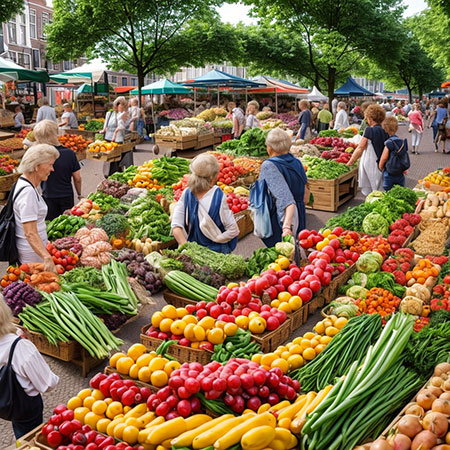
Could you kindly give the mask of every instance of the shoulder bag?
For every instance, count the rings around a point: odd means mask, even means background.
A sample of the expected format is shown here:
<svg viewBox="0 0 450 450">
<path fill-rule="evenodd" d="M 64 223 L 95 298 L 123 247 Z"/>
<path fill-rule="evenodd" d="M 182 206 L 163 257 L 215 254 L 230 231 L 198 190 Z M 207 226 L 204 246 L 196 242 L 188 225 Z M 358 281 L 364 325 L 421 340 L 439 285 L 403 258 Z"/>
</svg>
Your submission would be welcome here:
<svg viewBox="0 0 450 450">
<path fill-rule="evenodd" d="M 27 417 L 29 414 L 29 398 L 30 398 L 18 381 L 15 373 L 12 367 L 12 360 L 15 348 L 17 344 L 21 339 L 19 336 L 13 343 L 10 350 L 7 364 L 0 369 L 0 418 L 9 421 L 16 419 Z"/>
<path fill-rule="evenodd" d="M 396 149 L 395 148 L 390 151 L 388 160 L 385 167 L 389 175 L 398 176 L 402 174 L 405 170 L 409 169 L 410 165 L 410 161 L 408 153 L 408 148 L 406 138 L 400 147 Z M 395 147 L 396 145 L 393 140 L 392 142 Z"/>
</svg>

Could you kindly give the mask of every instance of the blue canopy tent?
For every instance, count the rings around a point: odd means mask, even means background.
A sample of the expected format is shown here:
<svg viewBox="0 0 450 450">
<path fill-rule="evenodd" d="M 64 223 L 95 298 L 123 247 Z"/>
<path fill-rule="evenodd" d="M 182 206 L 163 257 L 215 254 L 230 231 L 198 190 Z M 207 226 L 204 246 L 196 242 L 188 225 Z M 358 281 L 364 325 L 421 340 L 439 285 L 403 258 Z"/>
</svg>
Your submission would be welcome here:
<svg viewBox="0 0 450 450">
<path fill-rule="evenodd" d="M 192 80 L 186 81 L 180 84 L 189 87 L 217 87 L 217 102 L 219 106 L 220 92 L 220 87 L 243 88 L 261 87 L 260 83 L 236 76 L 214 69 L 205 74 Z M 194 92 L 194 108 L 196 103 L 195 92 Z"/>
<path fill-rule="evenodd" d="M 357 83 L 352 77 L 348 77 L 344 85 L 333 92 L 335 96 L 351 97 L 364 96 L 374 96 L 374 93 L 366 89 Z"/>
</svg>

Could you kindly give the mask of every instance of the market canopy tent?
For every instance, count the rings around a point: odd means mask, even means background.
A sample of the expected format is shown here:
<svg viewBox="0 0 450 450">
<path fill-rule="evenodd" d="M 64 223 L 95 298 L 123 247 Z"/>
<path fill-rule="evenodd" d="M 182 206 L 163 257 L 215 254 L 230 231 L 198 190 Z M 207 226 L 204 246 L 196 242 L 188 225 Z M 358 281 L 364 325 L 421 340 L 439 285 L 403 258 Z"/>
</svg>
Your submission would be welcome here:
<svg viewBox="0 0 450 450">
<path fill-rule="evenodd" d="M 162 79 L 141 88 L 141 94 L 144 95 L 174 94 L 187 94 L 191 92 L 188 88 L 176 83 L 172 82 L 167 79 Z M 131 95 L 138 95 L 140 91 L 136 88 L 131 91 Z"/>
<path fill-rule="evenodd" d="M 442 83 L 441 88 L 450 88 L 450 81 L 445 81 L 447 82 Z"/>
<path fill-rule="evenodd" d="M 95 59 L 88 63 L 84 64 L 80 67 L 71 69 L 65 72 L 50 75 L 50 79 L 58 83 L 88 83 L 90 84 L 98 82 L 107 70 L 106 64 L 100 59 Z"/>
<path fill-rule="evenodd" d="M 0 81 L 6 82 L 11 81 L 23 81 L 42 82 L 44 83 L 49 81 L 48 73 L 44 70 L 35 71 L 26 69 L 16 64 L 12 61 L 0 57 Z"/>
<path fill-rule="evenodd" d="M 334 95 L 339 96 L 350 97 L 365 96 L 365 95 L 369 96 L 373 96 L 375 94 L 370 91 L 359 85 L 352 77 L 348 77 L 344 85 L 339 88 L 335 90 Z"/>
<path fill-rule="evenodd" d="M 441 91 L 433 91 L 428 94 L 429 97 L 442 98 L 446 96 L 446 93 Z"/>
<path fill-rule="evenodd" d="M 314 86 L 311 92 L 307 95 L 307 99 L 310 101 L 328 101 L 328 97 L 327 97 L 320 92 L 316 86 Z"/>
</svg>

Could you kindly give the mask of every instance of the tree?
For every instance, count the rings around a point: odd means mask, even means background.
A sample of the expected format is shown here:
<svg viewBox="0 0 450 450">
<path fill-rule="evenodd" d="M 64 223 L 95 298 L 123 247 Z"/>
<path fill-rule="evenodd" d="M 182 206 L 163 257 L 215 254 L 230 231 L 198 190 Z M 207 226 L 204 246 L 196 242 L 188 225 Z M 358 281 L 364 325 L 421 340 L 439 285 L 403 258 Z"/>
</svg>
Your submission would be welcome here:
<svg viewBox="0 0 450 450">
<path fill-rule="evenodd" d="M 401 28 L 399 22 L 403 8 L 398 0 L 245 0 L 249 4 L 253 4 L 253 13 L 258 17 L 261 24 L 265 29 L 272 29 L 276 32 L 283 30 L 302 39 L 307 51 L 306 59 L 297 63 L 309 65 L 314 75 L 314 84 L 326 83 L 329 99 L 333 98 L 336 80 L 350 74 L 361 57 L 366 56 L 382 64 L 395 58 L 400 50 L 402 41 Z"/>
<path fill-rule="evenodd" d="M 22 11 L 24 4 L 24 0 L 2 0 L 2 6 L 0 9 L 0 25 L 5 22 L 9 21 L 12 17 Z"/>
<path fill-rule="evenodd" d="M 450 77 L 450 41 L 448 38 L 448 31 L 450 28 L 450 15 L 444 14 L 443 10 L 436 7 L 432 7 L 427 9 L 416 15 L 408 19 L 407 24 L 408 27 L 432 60 L 435 65 L 445 68 L 448 77 Z"/>
<path fill-rule="evenodd" d="M 201 60 L 200 56 L 195 54 L 195 43 L 201 48 L 205 48 L 201 42 L 188 41 L 188 39 L 198 39 L 202 28 L 205 32 L 202 38 L 212 40 L 204 28 L 199 27 L 200 22 L 208 22 L 216 32 L 219 28 L 217 14 L 213 8 L 219 4 L 220 0 L 108 0 L 54 0 L 54 20 L 47 28 L 48 56 L 55 61 L 80 57 L 85 53 L 102 57 L 112 68 L 125 70 L 137 74 L 139 90 L 143 85 L 145 76 L 150 73 L 166 74 L 174 72 L 181 66 L 193 60 Z M 211 53 L 203 56 L 211 59 Z M 192 30 L 192 25 L 199 28 Z"/>
</svg>

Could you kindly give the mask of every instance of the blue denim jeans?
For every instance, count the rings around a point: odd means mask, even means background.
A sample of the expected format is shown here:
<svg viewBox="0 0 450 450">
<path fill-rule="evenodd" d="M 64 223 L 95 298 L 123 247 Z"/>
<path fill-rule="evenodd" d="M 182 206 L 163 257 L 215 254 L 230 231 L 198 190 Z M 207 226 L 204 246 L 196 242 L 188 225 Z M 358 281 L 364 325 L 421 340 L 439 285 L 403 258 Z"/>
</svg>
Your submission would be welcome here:
<svg viewBox="0 0 450 450">
<path fill-rule="evenodd" d="M 405 186 L 405 178 L 404 174 L 403 174 L 396 176 L 389 175 L 387 171 L 385 170 L 384 169 L 383 176 L 383 187 L 385 191 L 388 191 L 395 185 Z"/>
</svg>

